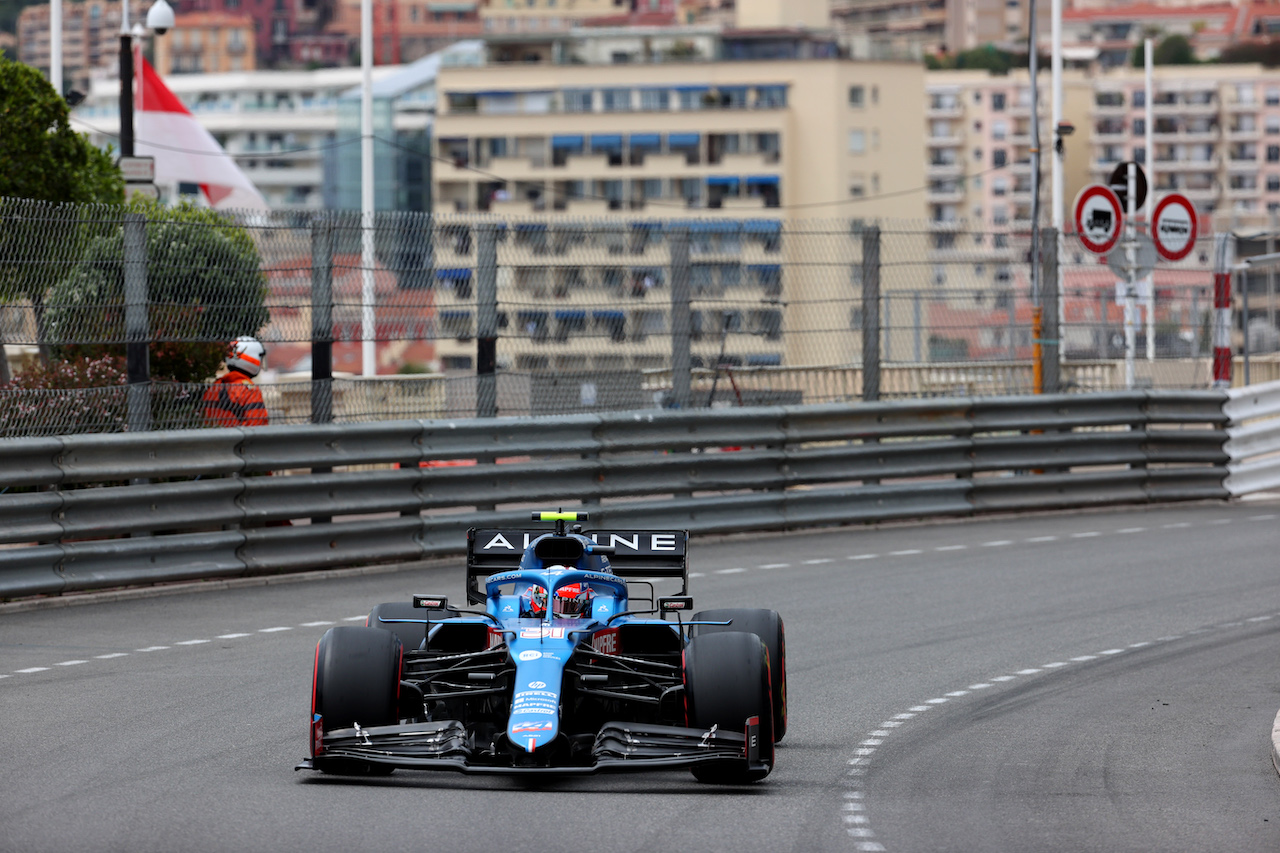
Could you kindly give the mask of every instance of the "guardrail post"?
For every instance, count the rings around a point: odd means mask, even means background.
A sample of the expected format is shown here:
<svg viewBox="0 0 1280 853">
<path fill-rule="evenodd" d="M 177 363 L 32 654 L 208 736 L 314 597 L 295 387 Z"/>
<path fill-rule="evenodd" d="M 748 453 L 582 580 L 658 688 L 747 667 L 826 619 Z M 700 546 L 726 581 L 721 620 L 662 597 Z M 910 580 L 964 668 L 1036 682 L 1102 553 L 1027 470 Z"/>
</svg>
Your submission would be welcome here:
<svg viewBox="0 0 1280 853">
<path fill-rule="evenodd" d="M 867 402 L 877 401 L 880 397 L 881 335 L 880 308 L 880 229 L 877 224 L 865 228 L 862 234 L 862 399 Z"/>
<path fill-rule="evenodd" d="M 670 253 L 671 309 L 672 350 L 671 363 L 672 387 L 670 405 L 674 408 L 688 408 L 691 401 L 691 346 L 690 233 L 687 226 L 680 226 L 672 230 L 669 239 Z"/>
<path fill-rule="evenodd" d="M 149 339 L 148 296 L 145 215 L 138 213 L 125 213 L 123 221 L 123 257 L 127 380 L 127 427 L 130 432 L 150 431 L 151 427 L 151 393 L 149 359 Z"/>
<path fill-rule="evenodd" d="M 1042 274 L 1041 279 L 1042 316 L 1041 339 L 1043 374 L 1043 393 L 1048 394 L 1058 393 L 1061 385 L 1060 362 L 1060 294 L 1058 280 L 1058 262 L 1059 232 L 1052 227 L 1040 228 Z"/>
<path fill-rule="evenodd" d="M 332 280 L 332 224 L 327 213 L 318 213 L 313 218 L 311 224 L 311 418 L 312 424 L 329 423 L 333 420 L 332 357 L 333 303 Z"/>
<path fill-rule="evenodd" d="M 496 382 L 496 348 L 498 321 L 497 302 L 497 224 L 485 222 L 477 225 L 477 385 L 476 389 L 477 417 L 497 417 Z"/>
</svg>

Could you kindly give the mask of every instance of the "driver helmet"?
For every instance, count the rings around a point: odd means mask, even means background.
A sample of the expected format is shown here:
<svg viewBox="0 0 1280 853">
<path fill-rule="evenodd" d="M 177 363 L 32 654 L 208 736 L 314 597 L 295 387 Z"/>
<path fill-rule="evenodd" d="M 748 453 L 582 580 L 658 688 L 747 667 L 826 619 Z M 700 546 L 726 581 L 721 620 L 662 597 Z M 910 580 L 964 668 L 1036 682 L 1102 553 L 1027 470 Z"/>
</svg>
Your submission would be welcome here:
<svg viewBox="0 0 1280 853">
<path fill-rule="evenodd" d="M 590 586 L 584 583 L 566 585 L 557 589 L 553 605 L 554 616 L 566 618 L 576 618 L 591 615 L 593 592 Z"/>
</svg>

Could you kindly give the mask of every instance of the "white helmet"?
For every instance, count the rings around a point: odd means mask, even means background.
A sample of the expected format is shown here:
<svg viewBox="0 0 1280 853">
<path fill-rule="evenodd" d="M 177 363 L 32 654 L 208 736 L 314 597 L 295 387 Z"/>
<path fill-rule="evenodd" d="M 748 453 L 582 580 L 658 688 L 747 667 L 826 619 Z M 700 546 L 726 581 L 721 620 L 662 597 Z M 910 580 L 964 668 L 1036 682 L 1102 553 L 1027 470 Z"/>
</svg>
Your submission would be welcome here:
<svg viewBox="0 0 1280 853">
<path fill-rule="evenodd" d="M 258 340 L 250 336 L 242 336 L 230 343 L 230 348 L 226 361 L 227 366 L 240 371 L 252 377 L 258 375 L 265 360 L 265 348 Z"/>
</svg>

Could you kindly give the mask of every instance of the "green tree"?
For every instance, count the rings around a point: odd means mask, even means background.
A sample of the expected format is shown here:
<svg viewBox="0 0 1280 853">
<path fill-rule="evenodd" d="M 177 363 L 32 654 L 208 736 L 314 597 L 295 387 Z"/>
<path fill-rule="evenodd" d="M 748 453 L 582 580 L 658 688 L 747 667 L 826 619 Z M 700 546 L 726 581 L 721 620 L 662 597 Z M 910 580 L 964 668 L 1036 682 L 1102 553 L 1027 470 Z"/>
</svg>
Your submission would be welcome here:
<svg viewBox="0 0 1280 853">
<path fill-rule="evenodd" d="M 1231 45 L 1224 49 L 1215 61 L 1221 64 L 1236 64 L 1259 63 L 1269 68 L 1280 66 L 1280 40 L 1274 39 L 1269 39 L 1265 41 L 1243 42 Z"/>
<path fill-rule="evenodd" d="M 227 343 L 241 335 L 256 335 L 269 319 L 265 301 L 267 286 L 259 251 L 245 229 L 220 213 L 186 203 L 170 208 L 142 196 L 135 196 L 124 209 L 146 216 L 146 246 L 152 371 L 154 378 L 193 383 L 210 377 L 226 352 Z M 73 272 L 53 287 L 48 297 L 47 327 L 49 338 L 63 358 L 124 353 L 124 275 L 122 227 L 90 240 Z"/>
<path fill-rule="evenodd" d="M 51 258 L 68 256 L 82 240 L 82 229 L 73 209 L 62 210 L 25 201 L 122 203 L 124 196 L 124 181 L 110 154 L 93 146 L 86 136 L 70 129 L 68 106 L 36 69 L 0 57 L 0 304 L 29 298 L 35 311 L 38 341 L 44 341 L 44 295 L 53 282 Z M 7 362 L 0 347 L 0 385 L 9 381 Z M 42 356 L 47 363 L 47 348 L 42 348 Z"/>
<path fill-rule="evenodd" d="M 1160 40 L 1153 50 L 1153 65 L 1186 65 L 1199 64 L 1189 40 L 1185 36 L 1178 34 L 1172 34 Z M 1142 68 L 1145 63 L 1145 53 L 1143 44 L 1136 44 L 1131 54 L 1131 63 L 1134 68 Z"/>
</svg>

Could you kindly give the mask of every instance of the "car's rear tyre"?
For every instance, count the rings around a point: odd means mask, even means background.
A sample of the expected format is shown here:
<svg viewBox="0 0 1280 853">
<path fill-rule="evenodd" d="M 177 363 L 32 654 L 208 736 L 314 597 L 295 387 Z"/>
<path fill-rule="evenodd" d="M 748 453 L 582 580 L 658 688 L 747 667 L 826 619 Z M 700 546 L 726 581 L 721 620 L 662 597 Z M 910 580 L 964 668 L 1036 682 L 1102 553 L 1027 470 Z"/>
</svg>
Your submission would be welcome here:
<svg viewBox="0 0 1280 853">
<path fill-rule="evenodd" d="M 687 726 L 709 730 L 713 725 L 726 731 L 743 732 L 748 718 L 756 717 L 759 721 L 762 756 L 770 767 L 749 769 L 744 758 L 696 764 L 691 771 L 699 781 L 726 784 L 743 784 L 762 780 L 770 771 L 773 759 L 772 710 L 767 651 L 761 639 L 754 634 L 743 632 L 721 632 L 692 638 L 684 650 L 683 667 Z"/>
<path fill-rule="evenodd" d="M 750 632 L 760 637 L 768 650 L 772 693 L 773 715 L 773 738 L 775 743 L 781 742 L 787 730 L 786 663 L 785 631 L 783 621 L 776 611 L 765 609 L 715 609 L 695 613 L 691 621 L 710 621 L 721 622 L 730 621 L 731 625 L 695 625 L 690 627 L 690 636 L 700 636 L 725 632 Z"/>
<path fill-rule="evenodd" d="M 313 684 L 312 721 L 319 715 L 323 732 L 352 727 L 355 722 L 366 728 L 397 724 L 399 720 L 399 694 L 403 647 L 400 638 L 393 632 L 365 627 L 342 626 L 330 629 L 322 637 L 317 646 Z M 327 772 L 384 774 L 391 772 L 392 768 L 349 761 L 326 761 L 322 755 L 314 758 L 317 768 Z"/>
<path fill-rule="evenodd" d="M 399 637 L 405 650 L 418 650 L 424 641 L 426 626 L 420 621 L 437 614 L 419 608 L 415 608 L 411 602 L 390 602 L 376 605 L 371 611 L 366 623 L 367 627 L 390 631 Z M 406 619 L 419 620 L 419 623 L 405 622 L 384 622 L 380 619 Z"/>
</svg>

